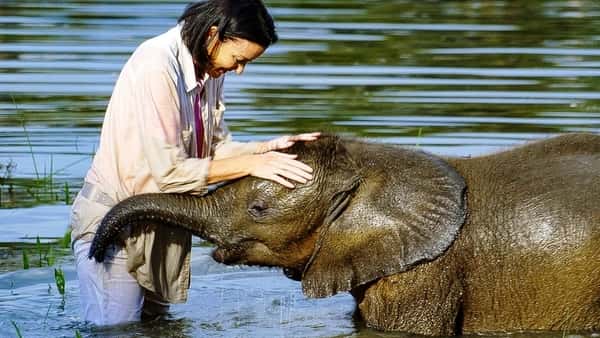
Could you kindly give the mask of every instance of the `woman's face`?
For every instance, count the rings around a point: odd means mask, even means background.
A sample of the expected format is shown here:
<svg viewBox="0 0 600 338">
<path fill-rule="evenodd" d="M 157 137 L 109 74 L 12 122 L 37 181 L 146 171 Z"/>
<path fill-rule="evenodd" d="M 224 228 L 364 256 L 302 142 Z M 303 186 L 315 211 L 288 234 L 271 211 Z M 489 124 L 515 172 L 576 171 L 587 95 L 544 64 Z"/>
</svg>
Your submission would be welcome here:
<svg viewBox="0 0 600 338">
<path fill-rule="evenodd" d="M 235 71 L 238 75 L 243 72 L 246 64 L 260 56 L 266 50 L 258 44 L 245 39 L 235 38 L 226 39 L 220 42 L 216 35 L 216 27 L 214 27 L 214 34 L 212 28 L 209 37 L 208 51 L 210 62 L 206 69 L 211 78 L 217 78 L 229 71 Z"/>
</svg>

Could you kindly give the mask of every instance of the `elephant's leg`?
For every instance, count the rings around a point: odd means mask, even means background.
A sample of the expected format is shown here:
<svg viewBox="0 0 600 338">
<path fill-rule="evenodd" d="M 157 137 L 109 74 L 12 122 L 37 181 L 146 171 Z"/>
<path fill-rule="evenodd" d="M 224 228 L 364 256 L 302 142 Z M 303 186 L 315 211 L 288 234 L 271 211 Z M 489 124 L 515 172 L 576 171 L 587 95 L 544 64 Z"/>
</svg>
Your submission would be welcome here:
<svg viewBox="0 0 600 338">
<path fill-rule="evenodd" d="M 407 272 L 383 278 L 367 287 L 363 294 L 356 296 L 360 313 L 367 325 L 377 329 L 389 331 L 401 331 L 427 335 L 453 335 L 461 333 L 461 300 L 463 289 L 462 283 L 448 266 L 439 270 L 440 264 L 425 264 Z"/>
</svg>

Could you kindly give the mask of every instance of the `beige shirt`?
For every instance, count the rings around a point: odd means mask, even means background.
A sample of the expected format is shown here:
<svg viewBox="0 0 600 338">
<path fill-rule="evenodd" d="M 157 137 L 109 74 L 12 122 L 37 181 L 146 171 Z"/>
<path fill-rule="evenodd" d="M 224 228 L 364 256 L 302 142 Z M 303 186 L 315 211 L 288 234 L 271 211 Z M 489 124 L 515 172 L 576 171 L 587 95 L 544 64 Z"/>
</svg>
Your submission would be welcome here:
<svg viewBox="0 0 600 338">
<path fill-rule="evenodd" d="M 191 54 L 182 41 L 179 24 L 167 32 L 144 42 L 139 46 L 124 66 L 115 86 L 104 118 L 99 147 L 85 179 L 117 202 L 136 194 L 156 192 L 204 194 L 207 190 L 206 178 L 210 160 L 256 152 L 257 143 L 240 143 L 231 141 L 231 136 L 223 119 L 225 107 L 223 101 L 223 77 L 201 79 L 200 85 L 196 78 Z M 128 240 L 126 248 L 128 255 L 128 269 L 142 286 L 172 303 L 186 301 L 190 277 L 189 267 L 191 243 L 190 233 L 177 229 L 160 228 Z M 73 206 L 72 235 L 75 240 L 87 234 L 93 234 L 107 209 L 99 206 L 94 210 L 94 201 L 76 201 Z M 203 93 L 201 100 L 204 135 L 203 154 L 197 154 L 193 103 L 197 93 Z"/>
</svg>

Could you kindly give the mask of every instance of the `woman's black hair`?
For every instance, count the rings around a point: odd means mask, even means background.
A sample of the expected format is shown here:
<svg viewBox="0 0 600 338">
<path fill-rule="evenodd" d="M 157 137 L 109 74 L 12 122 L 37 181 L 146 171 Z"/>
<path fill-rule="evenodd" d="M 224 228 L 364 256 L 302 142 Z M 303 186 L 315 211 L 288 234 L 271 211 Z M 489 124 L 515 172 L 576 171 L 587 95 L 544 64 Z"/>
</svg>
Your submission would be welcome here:
<svg viewBox="0 0 600 338">
<path fill-rule="evenodd" d="M 273 20 L 261 0 L 208 0 L 208 1 L 193 3 L 187 6 L 185 10 L 178 20 L 182 25 L 181 33 L 183 41 L 191 53 L 198 67 L 204 68 L 209 62 L 207 34 L 212 26 L 216 26 L 218 30 L 218 37 L 220 41 L 230 38 L 238 38 L 245 39 L 258 44 L 265 49 L 278 40 Z M 198 69 L 200 75 L 205 69 Z"/>
</svg>

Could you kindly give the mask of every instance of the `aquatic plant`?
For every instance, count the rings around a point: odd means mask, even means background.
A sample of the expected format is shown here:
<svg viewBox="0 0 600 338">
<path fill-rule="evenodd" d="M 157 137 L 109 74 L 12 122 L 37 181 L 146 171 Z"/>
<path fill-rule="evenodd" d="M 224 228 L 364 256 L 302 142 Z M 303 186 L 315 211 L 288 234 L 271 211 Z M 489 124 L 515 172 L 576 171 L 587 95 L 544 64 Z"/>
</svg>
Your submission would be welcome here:
<svg viewBox="0 0 600 338">
<path fill-rule="evenodd" d="M 5 207 L 30 206 L 50 203 L 63 202 L 68 205 L 71 203 L 71 190 L 68 182 L 55 182 L 55 176 L 66 169 L 79 162 L 86 159 L 80 159 L 57 170 L 54 167 L 54 161 L 52 153 L 50 156 L 50 166 L 48 171 L 40 172 L 38 162 L 27 126 L 27 121 L 25 113 L 20 113 L 21 118 L 20 120 L 26 142 L 33 164 L 34 174 L 34 178 L 14 178 L 13 175 L 17 165 L 11 160 L 4 163 L 0 163 L 0 207 Z M 20 110 L 14 98 L 12 98 L 16 111 L 19 112 Z"/>
<path fill-rule="evenodd" d="M 38 265 L 39 267 L 43 267 L 42 248 L 39 236 L 36 236 L 36 248 L 37 252 L 39 255 L 39 260 Z"/>
<path fill-rule="evenodd" d="M 16 252 L 21 251 L 22 267 L 24 269 L 28 269 L 32 266 L 41 267 L 47 266 L 49 267 L 54 265 L 58 258 L 70 254 L 71 231 L 69 228 L 62 237 L 55 240 L 44 243 L 39 236 L 36 236 L 35 244 L 25 243 L 14 243 L 14 248 Z M 10 261 L 8 265 L 0 264 L 0 268 L 10 266 Z"/>
<path fill-rule="evenodd" d="M 0 172 L 4 171 L 4 175 L 0 177 L 0 207 L 28 207 L 36 205 L 63 202 L 67 205 L 72 204 L 72 189 L 67 181 L 60 183 L 55 181 L 54 176 L 65 168 L 55 171 L 52 164 L 50 167 L 50 173 L 34 178 L 12 178 L 12 174 L 17 165 L 11 162 L 6 164 L 0 164 Z"/>
<path fill-rule="evenodd" d="M 26 138 L 27 144 L 29 148 L 33 163 L 34 169 L 36 176 L 37 179 L 39 179 L 39 173 L 37 167 L 37 162 L 33 151 L 33 147 L 30 139 L 29 134 L 27 131 L 25 113 L 23 112 L 22 111 L 21 116 L 22 117 L 21 121 L 24 132 L 24 134 Z M 11 94 L 11 98 L 15 106 L 15 110 L 18 112 L 19 110 L 16 101 L 12 95 Z"/>
<path fill-rule="evenodd" d="M 418 141 L 420 141 L 422 137 L 422 133 L 423 129 L 424 128 L 420 127 L 417 132 L 417 141 L 415 145 L 417 147 L 421 146 L 420 145 L 420 142 Z"/>
<path fill-rule="evenodd" d="M 70 248 L 71 238 L 71 230 L 69 227 L 65 233 L 59 244 L 61 249 L 62 248 L 66 249 Z"/>
<path fill-rule="evenodd" d="M 17 326 L 16 322 L 15 322 L 11 320 L 11 322 L 16 331 L 17 336 L 18 338 L 22 338 L 23 337 L 18 326 Z"/>
<path fill-rule="evenodd" d="M 67 182 L 64 182 L 64 187 L 63 191 L 64 195 L 64 201 L 66 205 L 67 205 L 71 204 L 69 186 Z"/>
<path fill-rule="evenodd" d="M 50 266 L 54 265 L 56 259 L 55 258 L 54 253 L 53 246 L 48 246 L 48 250 L 44 258 L 45 261 L 47 266 Z"/>
<path fill-rule="evenodd" d="M 30 265 L 29 264 L 29 260 L 27 250 L 24 248 L 22 251 L 22 255 L 23 269 L 29 269 Z"/>
<path fill-rule="evenodd" d="M 54 269 L 55 282 L 57 289 L 62 296 L 64 301 L 65 293 L 65 282 L 64 271 L 60 267 Z"/>
</svg>

